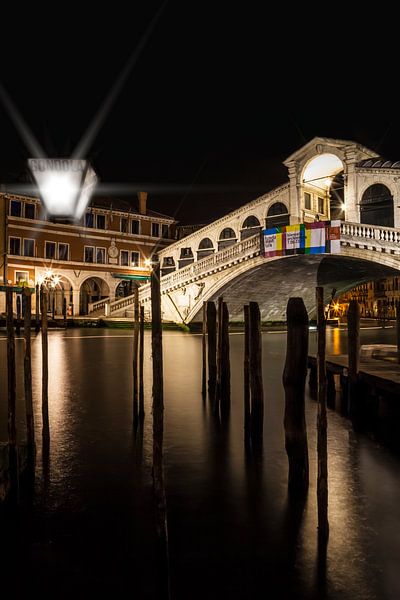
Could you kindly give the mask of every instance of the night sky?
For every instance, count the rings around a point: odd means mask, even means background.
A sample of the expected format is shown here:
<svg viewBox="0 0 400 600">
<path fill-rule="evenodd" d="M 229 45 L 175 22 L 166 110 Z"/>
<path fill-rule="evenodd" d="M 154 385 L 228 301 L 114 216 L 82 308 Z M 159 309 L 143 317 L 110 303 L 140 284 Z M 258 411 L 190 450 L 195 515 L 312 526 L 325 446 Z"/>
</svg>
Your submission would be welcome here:
<svg viewBox="0 0 400 600">
<path fill-rule="evenodd" d="M 387 11 L 359 14 L 360 22 L 350 22 L 345 6 L 327 4 L 319 15 L 303 6 L 295 14 L 286 2 L 269 14 L 267 3 L 173 2 L 167 3 L 87 154 L 102 182 L 130 183 L 151 190 L 149 207 L 174 216 L 183 223 L 203 223 L 228 211 L 285 181 L 286 171 L 281 162 L 296 149 L 316 135 L 356 140 L 388 158 L 400 159 L 400 104 L 393 87 L 399 72 L 399 52 L 395 44 L 397 33 Z M 49 157 L 70 156 L 163 3 L 150 0 L 129 5 L 134 16 L 127 15 L 124 4 L 110 3 L 105 11 L 86 13 L 68 3 L 55 3 L 49 16 L 53 27 L 47 28 L 37 6 L 2 15 L 1 48 L 1 81 Z M 5 110 L 0 105 L 0 181 L 13 183 L 20 178 L 29 153 Z"/>
</svg>

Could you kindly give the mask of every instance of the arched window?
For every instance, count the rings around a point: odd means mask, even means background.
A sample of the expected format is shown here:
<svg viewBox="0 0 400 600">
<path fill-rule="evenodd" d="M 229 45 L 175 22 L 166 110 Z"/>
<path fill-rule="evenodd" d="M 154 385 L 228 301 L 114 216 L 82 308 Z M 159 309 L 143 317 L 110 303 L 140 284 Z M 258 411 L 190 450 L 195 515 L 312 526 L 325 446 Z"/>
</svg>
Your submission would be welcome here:
<svg viewBox="0 0 400 600">
<path fill-rule="evenodd" d="M 219 238 L 218 246 L 218 250 L 220 250 L 236 243 L 237 240 L 236 235 L 233 229 L 231 228 L 224 228 L 221 232 Z"/>
<path fill-rule="evenodd" d="M 248 238 L 258 233 L 261 227 L 261 225 L 257 217 L 250 215 L 245 220 L 242 227 L 241 234 L 241 240 Z"/>
<path fill-rule="evenodd" d="M 288 211 L 286 207 L 283 203 L 277 202 L 272 204 L 268 211 L 266 221 L 266 228 L 280 227 L 284 226 L 289 225 L 289 216 Z"/>
<path fill-rule="evenodd" d="M 203 238 L 200 242 L 197 253 L 197 260 L 198 260 L 207 256 L 214 253 L 214 249 L 212 240 L 209 238 Z"/>
<path fill-rule="evenodd" d="M 382 226 L 394 227 L 394 213 L 393 198 L 389 189 L 384 184 L 374 184 L 367 188 L 362 197 L 360 205 L 360 219 L 361 223 Z"/>
</svg>

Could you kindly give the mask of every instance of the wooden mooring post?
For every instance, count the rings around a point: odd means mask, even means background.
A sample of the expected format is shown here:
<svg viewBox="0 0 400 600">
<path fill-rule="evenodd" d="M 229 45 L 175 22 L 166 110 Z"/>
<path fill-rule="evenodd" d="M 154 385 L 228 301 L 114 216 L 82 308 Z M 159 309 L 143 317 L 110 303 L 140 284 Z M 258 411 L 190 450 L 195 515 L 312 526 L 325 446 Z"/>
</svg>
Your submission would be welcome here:
<svg viewBox="0 0 400 600">
<path fill-rule="evenodd" d="M 207 302 L 207 315 L 206 319 L 207 325 L 208 349 L 208 391 L 210 399 L 214 402 L 215 401 L 217 377 L 217 369 L 216 352 L 217 346 L 216 323 L 216 308 L 214 302 Z"/>
<path fill-rule="evenodd" d="M 63 312 L 63 326 L 66 327 L 67 327 L 67 302 L 65 296 L 63 299 L 62 314 Z"/>
<path fill-rule="evenodd" d="M 40 291 L 39 284 L 36 284 L 35 291 L 35 333 L 38 333 L 40 330 Z"/>
<path fill-rule="evenodd" d="M 400 301 L 397 301 L 396 308 L 396 332 L 397 352 L 397 356 L 398 362 L 400 365 Z"/>
<path fill-rule="evenodd" d="M 250 420 L 251 416 L 250 407 L 250 367 L 249 352 L 250 348 L 249 341 L 249 305 L 244 305 L 244 325 L 245 329 L 244 334 L 244 426 L 245 440 L 249 442 L 250 432 Z"/>
<path fill-rule="evenodd" d="M 140 307 L 140 315 L 139 338 L 139 419 L 143 420 L 145 415 L 144 404 L 144 321 L 145 323 L 144 314 L 144 307 L 142 304 Z"/>
<path fill-rule="evenodd" d="M 207 331 L 207 307 L 206 302 L 203 302 L 202 311 L 202 396 L 205 397 L 207 392 Z"/>
<path fill-rule="evenodd" d="M 317 409 L 317 460 L 318 464 L 317 485 L 318 529 L 318 536 L 321 541 L 327 541 L 329 536 L 328 505 L 328 477 L 327 442 L 327 405 L 326 354 L 326 322 L 324 310 L 323 287 L 316 287 L 316 294 L 317 320 L 317 400 L 318 404 Z"/>
<path fill-rule="evenodd" d="M 19 337 L 21 330 L 21 298 L 20 294 L 16 294 L 16 324 L 15 332 Z"/>
<path fill-rule="evenodd" d="M 348 325 L 348 415 L 353 421 L 357 419 L 359 408 L 359 393 L 358 378 L 360 358 L 360 308 L 357 300 L 350 300 L 347 317 Z"/>
<path fill-rule="evenodd" d="M 217 310 L 217 377 L 216 400 L 219 405 L 221 393 L 221 384 L 222 362 L 222 331 L 223 327 L 222 320 L 223 302 L 223 298 L 221 295 L 218 299 Z"/>
<path fill-rule="evenodd" d="M 162 597 L 170 599 L 168 526 L 163 461 L 163 429 L 164 425 L 163 380 L 162 329 L 161 316 L 160 271 L 159 259 L 156 254 L 152 259 L 153 268 L 151 275 L 151 298 L 152 320 L 152 357 L 153 379 L 153 480 L 156 514 L 156 525 L 161 573 Z"/>
<path fill-rule="evenodd" d="M 223 301 L 222 305 L 221 318 L 221 362 L 220 366 L 221 370 L 220 377 L 220 400 L 221 414 L 226 416 L 228 414 L 230 407 L 230 396 L 231 392 L 230 387 L 230 356 L 229 333 L 229 313 L 227 303 Z"/>
<path fill-rule="evenodd" d="M 134 324 L 133 347 L 133 417 L 133 421 L 135 424 L 138 422 L 139 414 L 139 397 L 138 374 L 138 360 L 139 338 L 139 290 L 136 284 L 134 292 Z"/>
<path fill-rule="evenodd" d="M 42 324 L 42 338 L 41 336 L 42 344 L 42 435 L 44 444 L 48 444 L 50 439 L 49 414 L 48 407 L 48 332 L 47 328 L 48 294 L 46 289 L 42 286 L 41 294 L 42 298 L 42 306 L 41 310 Z"/>
<path fill-rule="evenodd" d="M 261 317 L 258 303 L 254 302 L 249 302 L 249 360 L 250 378 L 251 430 L 252 441 L 259 444 L 262 440 L 263 430 L 264 406 L 263 381 L 262 376 L 262 347 L 261 324 Z"/>
<path fill-rule="evenodd" d="M 29 288 L 25 288 L 23 292 L 23 300 L 24 332 L 24 377 L 25 399 L 26 422 L 27 432 L 27 441 L 30 453 L 35 446 L 34 416 L 33 412 L 32 389 L 31 349 L 31 291 Z"/>
<path fill-rule="evenodd" d="M 15 351 L 14 319 L 13 308 L 13 290 L 10 288 L 6 288 L 6 317 L 7 339 L 7 366 L 8 394 L 8 446 L 9 468 L 10 486 L 12 498 L 18 498 L 18 461 L 17 440 L 16 417 L 16 374 Z"/>
<path fill-rule="evenodd" d="M 304 492 L 308 489 L 309 481 L 309 468 L 307 434 L 305 416 L 305 386 L 307 371 L 309 324 L 307 312 L 302 298 L 290 298 L 287 307 L 287 342 L 286 359 L 283 374 L 283 383 L 285 391 L 285 413 L 284 418 L 285 444 L 289 465 L 289 492 Z"/>
</svg>

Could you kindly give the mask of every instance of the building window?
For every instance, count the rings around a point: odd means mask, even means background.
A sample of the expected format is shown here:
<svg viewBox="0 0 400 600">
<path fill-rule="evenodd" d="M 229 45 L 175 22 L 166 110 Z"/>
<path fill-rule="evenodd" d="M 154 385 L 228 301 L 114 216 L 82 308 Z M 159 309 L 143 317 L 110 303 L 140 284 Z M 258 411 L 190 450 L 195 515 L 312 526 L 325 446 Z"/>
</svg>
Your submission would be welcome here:
<svg viewBox="0 0 400 600">
<path fill-rule="evenodd" d="M 59 260 L 68 261 L 69 259 L 69 244 L 67 243 L 59 243 L 58 246 L 58 258 Z"/>
<path fill-rule="evenodd" d="M 55 259 L 56 255 L 56 243 L 54 242 L 50 242 L 46 241 L 45 244 L 45 258 L 48 259 Z"/>
<path fill-rule="evenodd" d="M 20 283 L 24 282 L 28 283 L 29 279 L 29 272 L 25 271 L 16 271 L 15 274 L 15 282 L 18 284 L 22 284 Z"/>
<path fill-rule="evenodd" d="M 25 218 L 30 219 L 35 219 L 35 205 L 31 203 L 27 203 L 26 202 L 24 211 L 25 217 Z"/>
<path fill-rule="evenodd" d="M 317 199 L 318 205 L 318 213 L 324 214 L 324 199 L 322 197 L 318 197 Z"/>
<path fill-rule="evenodd" d="M 10 205 L 10 215 L 14 217 L 21 217 L 21 202 L 16 200 L 11 200 Z"/>
<path fill-rule="evenodd" d="M 168 238 L 169 236 L 169 226 L 166 224 L 162 224 L 162 237 L 164 238 Z"/>
<path fill-rule="evenodd" d="M 310 210 L 311 210 L 311 194 L 307 192 L 305 192 L 304 195 L 304 203 L 305 209 Z"/>
<path fill-rule="evenodd" d="M 85 246 L 84 249 L 84 262 L 87 263 L 93 263 L 94 261 L 94 247 L 92 246 Z"/>
<path fill-rule="evenodd" d="M 131 233 L 136 235 L 139 234 L 140 231 L 139 220 L 132 220 L 131 223 Z"/>
<path fill-rule="evenodd" d="M 172 257 L 164 257 L 163 262 L 163 266 L 166 267 L 175 266 L 174 258 Z"/>
<path fill-rule="evenodd" d="M 9 251 L 11 255 L 20 255 L 21 251 L 21 240 L 20 238 L 10 237 L 9 240 Z"/>
<path fill-rule="evenodd" d="M 121 250 L 120 255 L 120 259 L 122 267 L 123 266 L 128 266 L 129 264 L 129 252 L 126 250 Z"/>
<path fill-rule="evenodd" d="M 98 214 L 96 220 L 96 225 L 98 229 L 106 229 L 106 219 L 105 215 Z"/>
<path fill-rule="evenodd" d="M 34 239 L 24 239 L 23 246 L 23 252 L 24 256 L 34 257 L 34 252 L 35 244 Z"/>
<path fill-rule="evenodd" d="M 153 222 L 151 228 L 151 233 L 152 237 L 159 237 L 159 223 L 157 223 Z"/>
<path fill-rule="evenodd" d="M 96 250 L 96 262 L 100 264 L 105 264 L 106 260 L 106 249 L 101 247 L 97 247 Z"/>
<path fill-rule="evenodd" d="M 94 226 L 94 217 L 93 213 L 85 213 L 85 227 L 93 228 Z"/>
<path fill-rule="evenodd" d="M 192 251 L 190 247 L 186 247 L 181 249 L 181 258 L 192 258 L 193 256 Z"/>
<path fill-rule="evenodd" d="M 127 233 L 128 231 L 128 219 L 126 218 L 122 218 L 121 216 L 120 223 L 120 231 L 123 233 Z"/>
<path fill-rule="evenodd" d="M 140 258 L 139 252 L 133 251 L 131 253 L 131 266 L 138 267 L 139 265 L 139 256 Z"/>
</svg>

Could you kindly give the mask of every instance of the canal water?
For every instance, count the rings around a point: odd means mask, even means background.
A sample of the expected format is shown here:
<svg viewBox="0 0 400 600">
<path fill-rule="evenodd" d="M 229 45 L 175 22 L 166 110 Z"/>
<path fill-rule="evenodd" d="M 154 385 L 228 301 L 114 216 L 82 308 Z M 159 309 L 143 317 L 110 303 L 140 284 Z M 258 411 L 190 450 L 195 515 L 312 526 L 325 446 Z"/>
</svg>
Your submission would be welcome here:
<svg viewBox="0 0 400 600">
<path fill-rule="evenodd" d="M 304 506 L 292 505 L 287 496 L 287 470 L 283 425 L 284 395 L 281 380 L 287 334 L 272 332 L 263 334 L 263 361 L 265 404 L 263 451 L 254 455 L 244 450 L 242 380 L 243 334 L 231 334 L 232 405 L 228 422 L 220 423 L 201 396 L 201 336 L 174 332 L 164 332 L 165 411 L 165 457 L 172 588 L 173 598 L 181 600 L 279 598 L 399 599 L 400 513 L 399 458 L 379 443 L 353 431 L 348 420 L 329 410 L 329 503 L 330 537 L 326 555 L 318 548 L 316 512 L 316 403 L 308 397 L 306 403 L 310 462 L 310 490 Z M 38 446 L 36 477 L 33 497 L 25 496 L 21 510 L 1 514 L 1 593 L 8 589 L 7 598 L 27 598 L 38 593 L 41 598 L 157 598 L 158 590 L 151 476 L 151 371 L 150 332 L 145 335 L 146 415 L 143 430 L 133 432 L 131 392 L 132 331 L 90 329 L 49 332 L 49 400 L 51 439 L 50 453 L 43 455 L 40 442 L 40 337 L 33 340 L 33 377 Z M 0 337 L 0 440 L 6 440 L 6 342 Z M 394 329 L 371 329 L 362 331 L 362 343 L 394 343 Z M 23 438 L 22 340 L 17 340 L 19 434 Z M 328 330 L 328 352 L 345 352 L 346 331 Z M 315 344 L 315 333 L 310 331 L 310 346 Z"/>
</svg>

